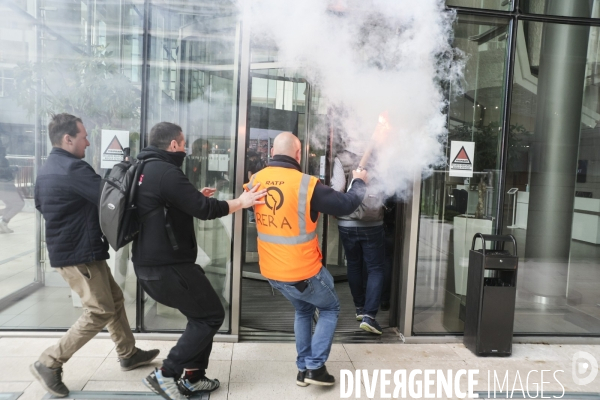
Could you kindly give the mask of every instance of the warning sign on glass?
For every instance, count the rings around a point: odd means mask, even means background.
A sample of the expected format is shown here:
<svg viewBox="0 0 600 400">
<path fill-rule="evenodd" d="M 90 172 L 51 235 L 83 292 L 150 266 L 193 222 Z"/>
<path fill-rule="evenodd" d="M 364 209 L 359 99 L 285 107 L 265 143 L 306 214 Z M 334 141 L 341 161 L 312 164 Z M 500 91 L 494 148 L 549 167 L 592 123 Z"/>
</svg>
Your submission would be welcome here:
<svg viewBox="0 0 600 400">
<path fill-rule="evenodd" d="M 101 133 L 101 168 L 108 169 L 112 168 L 116 164 L 123 160 L 124 148 L 129 147 L 129 131 L 107 130 L 103 129 Z"/>
<path fill-rule="evenodd" d="M 449 176 L 464 177 L 473 177 L 473 167 L 475 144 L 474 142 L 451 141 L 450 154 Z"/>
</svg>

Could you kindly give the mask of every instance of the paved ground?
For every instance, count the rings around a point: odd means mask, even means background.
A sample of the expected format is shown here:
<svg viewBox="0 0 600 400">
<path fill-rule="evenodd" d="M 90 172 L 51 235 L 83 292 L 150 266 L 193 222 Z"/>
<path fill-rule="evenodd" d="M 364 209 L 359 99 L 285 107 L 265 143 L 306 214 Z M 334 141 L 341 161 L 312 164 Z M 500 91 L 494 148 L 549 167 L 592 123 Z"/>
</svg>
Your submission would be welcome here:
<svg viewBox="0 0 600 400">
<path fill-rule="evenodd" d="M 211 399 L 340 399 L 340 370 L 368 370 L 371 380 L 375 370 L 389 369 L 391 383 L 386 392 L 391 394 L 395 388 L 393 377 L 395 371 L 407 370 L 407 381 L 411 371 L 431 369 L 447 371 L 451 369 L 454 377 L 460 369 L 478 369 L 476 390 L 488 391 L 488 370 L 491 378 L 490 388 L 493 392 L 494 370 L 501 384 L 508 372 L 508 387 L 516 389 L 515 393 L 520 394 L 521 382 L 524 390 L 528 386 L 532 396 L 541 388 L 541 370 L 544 370 L 544 397 L 550 391 L 561 393 L 563 385 L 567 392 L 600 392 L 600 377 L 585 386 L 576 385 L 572 373 L 574 353 L 583 351 L 596 359 L 575 364 L 588 371 L 579 371 L 580 378 L 589 374 L 595 360 L 600 359 L 600 345 L 553 345 L 515 344 L 510 358 L 477 358 L 461 344 L 334 344 L 327 367 L 339 382 L 332 388 L 311 386 L 302 388 L 295 385 L 295 345 L 288 343 L 215 343 L 208 372 L 208 376 L 218 378 L 223 386 L 211 395 Z M 64 381 L 72 391 L 131 391 L 148 392 L 140 380 L 156 366 L 160 366 L 160 360 L 151 366 L 128 372 L 120 371 L 113 343 L 107 339 L 95 339 L 83 348 L 64 367 Z M 55 343 L 56 339 L 0 338 L 0 392 L 23 392 L 19 400 L 42 399 L 46 394 L 40 385 L 32 380 L 28 367 L 48 345 Z M 164 358 L 174 341 L 145 341 L 139 340 L 138 345 L 144 349 L 159 348 Z M 460 390 L 467 390 L 467 379 L 464 375 L 460 379 Z M 373 398 L 382 398 L 379 378 Z M 361 388 L 361 398 L 366 398 L 366 390 L 370 385 L 363 382 Z M 435 381 L 431 393 L 437 394 Z M 423 375 L 416 375 L 417 380 L 423 381 Z M 406 398 L 418 397 L 407 392 Z M 357 398 L 354 391 L 349 398 Z M 435 398 L 458 398 L 442 396 Z"/>
</svg>

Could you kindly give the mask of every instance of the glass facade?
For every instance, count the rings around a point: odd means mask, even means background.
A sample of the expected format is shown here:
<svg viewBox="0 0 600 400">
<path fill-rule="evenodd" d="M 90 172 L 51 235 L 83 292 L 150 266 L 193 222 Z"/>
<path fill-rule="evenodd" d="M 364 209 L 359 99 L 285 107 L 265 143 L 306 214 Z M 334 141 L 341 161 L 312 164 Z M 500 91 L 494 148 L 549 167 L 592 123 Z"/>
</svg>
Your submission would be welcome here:
<svg viewBox="0 0 600 400">
<path fill-rule="evenodd" d="M 474 176 L 468 179 L 449 177 L 448 164 L 423 179 L 421 186 L 419 234 L 416 273 L 413 334 L 462 333 L 464 325 L 466 275 L 468 270 L 468 253 L 474 233 L 512 234 L 516 237 L 519 256 L 515 324 L 515 334 L 580 335 L 598 335 L 600 328 L 597 295 L 594 288 L 600 278 L 597 273 L 600 257 L 598 251 L 599 203 L 597 162 L 600 113 L 597 74 L 599 39 L 598 27 L 585 24 L 582 19 L 598 17 L 597 1 L 547 1 L 521 0 L 518 21 L 506 13 L 506 21 L 499 12 L 496 18 L 469 16 L 467 11 L 459 11 L 455 30 L 455 45 L 467 55 L 465 81 L 460 96 L 454 96 L 450 87 L 448 119 L 449 130 L 448 145 L 454 140 L 474 142 Z M 568 24 L 569 20 L 557 21 L 558 17 L 580 18 L 580 24 Z M 483 188 L 477 183 L 481 172 L 487 173 Z M 536 20 L 529 20 L 522 12 L 536 15 Z M 545 22 L 539 21 L 545 14 L 554 18 Z M 488 115 L 489 109 L 498 111 L 495 115 Z M 494 54 L 489 49 L 503 49 Z"/>
<path fill-rule="evenodd" d="M 598 27 L 550 23 L 530 22 L 519 26 L 516 53 L 516 64 L 513 88 L 512 123 L 521 128 L 508 137 L 509 161 L 507 165 L 506 187 L 517 189 L 505 202 L 509 210 L 503 226 L 504 233 L 511 233 L 516 237 L 521 258 L 515 327 L 517 332 L 598 334 L 600 330 L 600 312 L 594 286 L 598 281 L 597 270 L 600 258 L 600 238 L 598 229 L 600 220 L 600 175 L 598 155 L 600 151 L 600 111 L 597 66 L 600 60 L 598 52 L 600 39 Z M 530 317 L 535 309 L 535 317 Z"/>
<path fill-rule="evenodd" d="M 513 9 L 514 4 L 513 4 L 515 0 L 446 0 L 446 4 L 449 6 L 472 8 L 486 9 L 508 11 Z"/>
<path fill-rule="evenodd" d="M 541 0 L 521 0 L 521 5 L 523 12 L 534 14 L 543 14 L 553 16 L 560 16 L 582 18 L 600 18 L 600 0 L 575 0 L 563 1 Z"/>
<path fill-rule="evenodd" d="M 423 179 L 421 194 L 421 208 L 415 302 L 414 333 L 429 332 L 462 332 L 464 318 L 468 264 L 468 253 L 473 235 L 478 232 L 492 235 L 497 225 L 496 209 L 500 179 L 500 140 L 502 136 L 504 85 L 508 56 L 507 37 L 509 19 L 466 16 L 460 14 L 455 24 L 454 45 L 466 55 L 465 76 L 461 87 L 450 87 L 448 91 L 450 100 L 448 115 L 449 136 L 446 151 L 448 158 L 452 141 L 475 143 L 473 177 L 467 178 L 450 176 L 449 170 L 450 160 L 444 165 L 437 166 L 431 175 Z"/>
<path fill-rule="evenodd" d="M 240 23 L 234 6 L 228 2 L 219 7 L 197 7 L 176 3 L 155 3 L 146 8 L 143 1 L 111 2 L 90 0 L 81 2 L 47 1 L 38 2 L 12 1 L 3 3 L 0 21 L 0 65 L 2 89 L 0 112 L 1 188 L 2 214 L 14 232 L 0 237 L 0 327 L 8 329 L 41 328 L 68 328 L 82 313 L 81 302 L 46 260 L 43 220 L 35 211 L 32 198 L 36 172 L 51 149 L 46 130 L 50 113 L 69 112 L 82 118 L 91 142 L 84 159 L 102 176 L 109 170 L 102 163 L 105 136 L 121 130 L 126 136 L 119 136 L 122 147 L 130 147 L 134 157 L 148 139 L 143 135 L 158 121 L 174 121 L 182 126 L 189 147 L 183 170 L 196 187 L 217 187 L 219 199 L 232 199 L 234 187 L 235 148 L 237 125 Z M 125 295 L 128 318 L 132 327 L 147 331 L 180 330 L 185 327 L 185 317 L 137 292 L 137 285 L 130 258 L 130 247 L 111 252 L 110 267 Z M 233 216 L 213 221 L 196 221 L 199 250 L 198 260 L 220 296 L 225 309 L 230 310 L 230 286 Z M 221 329 L 225 333 L 230 327 L 228 316 Z M 144 24 L 150 29 L 144 37 Z M 146 53 L 143 46 L 149 40 Z"/>
<path fill-rule="evenodd" d="M 48 266 L 43 237 L 43 219 L 34 212 L 33 191 L 37 169 L 44 161 L 51 148 L 47 136 L 48 116 L 52 113 L 68 112 L 81 117 L 88 131 L 90 144 L 85 160 L 101 175 L 107 171 L 101 165 L 102 137 L 108 131 L 125 131 L 131 148 L 137 149 L 140 136 L 141 80 L 140 76 L 143 15 L 143 4 L 82 1 L 78 2 L 40 2 L 36 8 L 32 2 L 11 1 L 3 3 L 0 19 L 0 67 L 3 79 L 3 91 L 0 100 L 0 163 L 3 169 L 1 199 L 3 203 L 3 220 L 9 220 L 9 229 L 15 232 L 0 237 L 0 325 L 4 328 L 67 328 L 82 314 L 81 302 L 56 271 Z M 136 281 L 132 271 L 127 265 L 128 254 L 118 255 L 114 260 L 122 260 L 111 265 L 115 279 L 125 293 L 127 314 L 133 327 L 135 322 Z"/>
<path fill-rule="evenodd" d="M 102 160 L 107 141 L 117 136 L 135 154 L 148 143 L 147 132 L 158 121 L 173 121 L 182 126 L 188 145 L 183 171 L 197 188 L 216 187 L 220 199 L 232 199 L 252 174 L 268 164 L 273 137 L 283 131 L 292 131 L 302 141 L 302 170 L 328 184 L 336 149 L 336 124 L 317 86 L 306 80 L 302 71 L 281 62 L 275 44 L 250 38 L 234 4 L 229 2 L 61 0 L 9 0 L 0 3 L 0 213 L 11 233 L 0 233 L 0 330 L 67 329 L 82 314 L 81 302 L 49 264 L 45 247 L 43 218 L 34 210 L 33 196 L 36 174 L 51 149 L 46 130 L 50 113 L 68 112 L 81 117 L 91 138 L 85 160 L 102 176 L 109 170 Z M 410 300 L 399 295 L 404 270 L 415 269 L 414 300 L 410 307 L 413 319 L 404 334 L 462 334 L 463 328 L 469 250 L 474 233 L 513 234 L 517 240 L 521 266 L 518 278 L 515 329 L 519 334 L 600 335 L 600 299 L 596 293 L 600 255 L 600 73 L 600 30 L 592 19 L 600 17 L 600 0 L 446 0 L 448 8 L 459 7 L 452 40 L 466 66 L 463 81 L 448 87 L 446 161 L 423 176 L 415 196 L 419 215 L 412 215 L 392 199 L 386 219 L 386 262 L 393 266 L 387 279 L 397 300 L 380 324 L 398 327 L 402 305 Z M 199 259 L 228 314 L 220 333 L 240 334 L 239 327 L 252 331 L 289 332 L 293 327 L 290 304 L 275 295 L 259 275 L 255 218 L 251 210 L 214 221 L 195 221 Z M 128 248 L 111 252 L 110 267 L 124 293 L 131 328 L 141 332 L 182 331 L 186 322 L 182 315 L 139 292 Z M 326 265 L 334 275 L 343 313 L 353 314 L 348 290 L 345 261 L 335 218 L 321 215 L 318 230 Z M 473 177 L 452 176 L 449 169 L 453 141 L 474 143 Z M 412 237 L 402 230 L 403 218 L 418 219 L 418 235 Z M 264 303 L 283 312 L 287 319 L 263 319 Z M 414 264 L 407 264 L 402 252 L 415 248 Z M 310 141 L 318 136 L 329 142 Z"/>
<path fill-rule="evenodd" d="M 234 180 L 239 52 L 239 23 L 234 5 L 206 9 L 157 3 L 150 6 L 150 35 L 147 117 L 147 128 L 161 121 L 176 121 L 181 126 L 186 137 L 188 155 L 182 168 L 196 188 L 212 187 L 217 189 L 215 197 L 221 200 L 232 199 L 235 186 Z M 209 221 L 195 220 L 198 254 L 197 263 L 204 268 L 206 275 L 217 292 L 227 313 L 230 309 L 230 282 L 233 235 L 233 215 Z M 148 299 L 144 304 L 143 330 L 184 330 L 188 320 L 176 310 Z M 227 314 L 220 331 L 229 331 L 230 319 Z"/>
</svg>

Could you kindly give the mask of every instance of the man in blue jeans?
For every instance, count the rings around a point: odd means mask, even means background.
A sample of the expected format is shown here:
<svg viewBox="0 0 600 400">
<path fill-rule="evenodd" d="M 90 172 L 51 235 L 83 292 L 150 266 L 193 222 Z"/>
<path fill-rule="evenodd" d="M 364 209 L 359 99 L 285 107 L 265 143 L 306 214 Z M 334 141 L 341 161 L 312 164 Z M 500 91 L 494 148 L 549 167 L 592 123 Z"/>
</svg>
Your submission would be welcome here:
<svg viewBox="0 0 600 400">
<path fill-rule="evenodd" d="M 332 276 L 322 265 L 322 257 L 316 232 L 319 212 L 334 215 L 343 215 L 353 212 L 362 201 L 366 188 L 366 171 L 353 172 L 353 188 L 343 195 L 319 182 L 317 178 L 302 173 L 300 167 L 301 143 L 292 133 L 284 132 L 275 137 L 271 154 L 273 158 L 268 166 L 252 176 L 244 189 L 249 190 L 259 184 L 268 191 L 263 203 L 255 206 L 259 261 L 262 275 L 269 279 L 270 284 L 284 295 L 296 307 L 294 327 L 296 339 L 298 372 L 296 382 L 300 386 L 311 384 L 327 386 L 335 385 L 335 378 L 327 372 L 325 365 L 329 355 L 339 314 L 340 307 Z M 312 317 L 318 308 L 319 317 L 313 336 L 312 331 Z"/>
<path fill-rule="evenodd" d="M 334 385 L 335 378 L 327 373 L 325 365 L 330 352 L 340 310 L 340 305 L 338 297 L 335 291 L 333 277 L 326 268 L 322 267 L 318 273 L 309 279 L 298 282 L 287 282 L 268 279 L 270 284 L 279 291 L 291 302 L 295 309 L 294 329 L 297 351 L 297 366 L 299 371 L 296 381 L 297 386 L 307 386 L 311 383 L 324 386 Z M 319 309 L 319 317 L 313 336 L 312 332 L 312 320 L 316 309 Z M 301 292 L 302 287 L 298 288 L 298 283 L 307 287 Z M 310 374 L 306 375 L 309 370 Z"/>
<path fill-rule="evenodd" d="M 367 191 L 362 204 L 351 214 L 338 217 L 338 230 L 345 252 L 347 263 L 347 276 L 351 292 L 356 309 L 356 321 L 361 321 L 360 328 L 368 332 L 381 335 L 383 330 L 376 319 L 384 286 L 385 262 L 385 237 L 383 221 L 384 211 L 382 196 L 378 193 Z M 335 191 L 343 192 L 352 186 L 350 172 L 359 165 L 360 156 L 348 151 L 340 151 L 335 158 L 331 185 Z"/>
</svg>

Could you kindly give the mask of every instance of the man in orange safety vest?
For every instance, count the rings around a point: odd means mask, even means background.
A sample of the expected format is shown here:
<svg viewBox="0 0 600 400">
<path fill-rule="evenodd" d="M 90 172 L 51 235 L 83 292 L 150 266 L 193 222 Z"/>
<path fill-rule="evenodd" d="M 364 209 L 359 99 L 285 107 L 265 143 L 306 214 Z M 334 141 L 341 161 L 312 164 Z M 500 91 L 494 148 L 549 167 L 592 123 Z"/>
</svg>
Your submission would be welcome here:
<svg viewBox="0 0 600 400">
<path fill-rule="evenodd" d="M 268 166 L 252 176 L 245 188 L 249 190 L 259 183 L 262 189 L 268 189 L 264 204 L 254 206 L 258 236 L 259 263 L 262 275 L 294 305 L 296 311 L 294 327 L 296 340 L 298 372 L 296 382 L 300 387 L 310 384 L 329 386 L 334 385 L 336 379 L 327 372 L 325 365 L 329 355 L 340 309 L 339 300 L 335 291 L 333 278 L 322 263 L 322 257 L 316 232 L 319 213 L 339 216 L 351 214 L 361 203 L 366 193 L 366 171 L 353 171 L 353 180 L 347 193 L 340 193 L 320 183 L 317 178 L 302 173 L 300 168 L 301 142 L 291 132 L 284 132 L 275 137 L 271 151 L 272 159 Z M 312 335 L 312 320 L 315 309 L 319 309 L 319 319 Z"/>
</svg>

